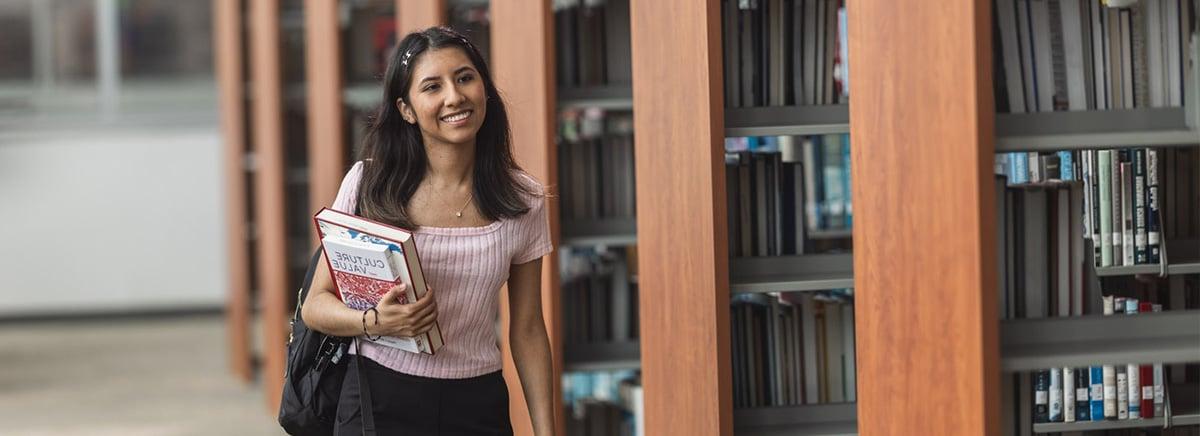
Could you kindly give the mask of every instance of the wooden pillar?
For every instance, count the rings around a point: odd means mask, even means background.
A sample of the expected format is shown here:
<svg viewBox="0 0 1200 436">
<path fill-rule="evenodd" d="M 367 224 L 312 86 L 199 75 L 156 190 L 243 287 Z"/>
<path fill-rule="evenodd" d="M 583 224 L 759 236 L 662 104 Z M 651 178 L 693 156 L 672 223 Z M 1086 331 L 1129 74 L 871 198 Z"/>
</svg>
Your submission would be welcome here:
<svg viewBox="0 0 1200 436">
<path fill-rule="evenodd" d="M 999 433 L 999 362 L 993 190 L 994 110 L 991 83 L 992 59 L 990 1 L 984 0 L 929 3 L 862 0 L 848 6 L 851 77 L 850 113 L 854 212 L 854 254 L 859 433 L 863 435 L 994 435 Z"/>
<path fill-rule="evenodd" d="M 338 5 L 336 1 L 324 0 L 305 0 L 304 7 L 307 86 L 308 138 L 309 208 L 314 212 L 321 207 L 332 204 L 346 169 L 344 135 L 340 41 Z M 315 228 L 312 232 L 314 239 L 316 235 Z"/>
<path fill-rule="evenodd" d="M 491 7 L 492 70 L 501 93 L 505 99 L 511 124 L 515 156 L 521 166 L 546 186 L 557 186 L 557 154 L 554 140 L 556 100 L 554 70 L 552 15 L 549 0 L 535 1 L 510 1 L 494 2 Z M 565 417 L 560 415 L 562 401 L 561 392 L 562 345 L 560 308 L 560 283 L 558 271 L 557 252 L 543 258 L 542 291 L 543 312 L 550 338 L 554 370 L 554 400 L 557 434 L 565 434 Z M 504 373 L 510 387 L 511 415 L 517 435 L 532 435 L 532 427 L 508 343 L 507 294 L 502 299 L 501 315 L 503 328 Z M 553 199 L 548 203 L 552 237 L 556 247 L 560 239 L 558 222 L 559 210 L 558 202 Z"/>
<path fill-rule="evenodd" d="M 242 13 L 239 0 L 217 0 L 213 3 L 215 64 L 219 95 L 226 212 L 227 250 L 226 260 L 229 272 L 226 308 L 226 323 L 231 371 L 241 380 L 248 383 L 253 379 L 253 369 L 250 342 L 250 294 L 249 257 L 247 241 L 247 224 L 248 212 L 246 202 L 244 97 L 242 51 Z"/>
<path fill-rule="evenodd" d="M 732 435 L 732 406 L 728 266 L 723 144 L 724 128 L 721 27 L 719 2 L 686 0 L 634 0 L 631 4 L 633 84 L 636 166 L 640 284 L 639 301 L 646 434 L 655 435 Z"/>
<path fill-rule="evenodd" d="M 265 382 L 264 393 L 267 407 L 272 413 L 277 410 L 281 393 L 286 355 L 288 303 L 287 282 L 287 246 L 285 214 L 284 165 L 280 60 L 279 0 L 250 0 L 250 66 L 253 89 L 251 112 L 254 164 L 254 199 L 256 246 L 258 277 L 258 306 L 262 312 L 263 331 L 263 375 Z"/>
<path fill-rule="evenodd" d="M 397 38 L 401 39 L 410 32 L 417 31 L 434 26 L 445 25 L 447 21 L 447 10 L 445 0 L 396 0 L 396 14 Z"/>
</svg>

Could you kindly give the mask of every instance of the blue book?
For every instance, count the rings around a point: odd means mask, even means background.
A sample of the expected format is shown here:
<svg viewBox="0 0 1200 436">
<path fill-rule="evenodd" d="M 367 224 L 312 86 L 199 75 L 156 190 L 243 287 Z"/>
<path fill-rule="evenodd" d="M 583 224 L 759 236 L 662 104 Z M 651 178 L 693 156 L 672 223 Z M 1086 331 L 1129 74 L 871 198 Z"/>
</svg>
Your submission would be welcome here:
<svg viewBox="0 0 1200 436">
<path fill-rule="evenodd" d="M 850 177 L 851 173 L 850 139 L 849 134 L 842 134 L 842 154 L 843 168 L 842 173 L 843 187 L 843 191 L 845 206 L 845 227 L 848 229 L 852 228 L 852 197 L 851 182 Z"/>
<path fill-rule="evenodd" d="M 1060 179 L 1063 181 L 1072 181 L 1076 180 L 1074 167 L 1073 152 L 1069 151 L 1059 151 L 1058 154 L 1060 161 Z"/>
<path fill-rule="evenodd" d="M 1010 162 L 1014 163 L 1013 173 L 1011 175 L 1012 184 L 1021 184 L 1028 183 L 1029 179 L 1029 172 L 1027 156 L 1023 153 L 1010 156 Z"/>
<path fill-rule="evenodd" d="M 1092 366 L 1090 369 L 1090 416 L 1092 421 L 1103 421 L 1104 419 L 1103 367 L 1099 366 Z"/>
</svg>

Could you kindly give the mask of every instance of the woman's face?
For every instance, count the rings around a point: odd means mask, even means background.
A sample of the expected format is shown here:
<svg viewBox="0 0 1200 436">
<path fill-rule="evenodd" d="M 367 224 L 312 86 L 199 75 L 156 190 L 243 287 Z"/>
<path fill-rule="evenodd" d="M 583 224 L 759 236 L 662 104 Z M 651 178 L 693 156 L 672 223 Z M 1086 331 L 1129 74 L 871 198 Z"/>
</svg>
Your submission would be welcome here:
<svg viewBox="0 0 1200 436">
<path fill-rule="evenodd" d="M 398 99 L 396 103 L 406 121 L 418 124 L 427 143 L 431 141 L 452 144 L 467 144 L 473 142 L 486 116 L 486 93 L 483 81 L 471 60 L 460 48 L 450 47 L 427 51 L 412 66 L 412 81 L 408 92 L 410 105 Z"/>
</svg>

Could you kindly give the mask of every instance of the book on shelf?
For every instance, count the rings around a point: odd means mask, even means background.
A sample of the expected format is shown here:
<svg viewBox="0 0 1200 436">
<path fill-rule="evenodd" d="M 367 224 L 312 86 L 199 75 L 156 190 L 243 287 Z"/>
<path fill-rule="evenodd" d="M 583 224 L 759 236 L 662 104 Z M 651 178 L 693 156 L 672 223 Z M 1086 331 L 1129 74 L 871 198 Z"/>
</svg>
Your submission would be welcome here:
<svg viewBox="0 0 1200 436">
<path fill-rule="evenodd" d="M 850 294 L 846 291 L 829 291 L 816 293 L 750 293 L 734 295 L 731 305 L 731 344 L 735 408 L 749 408 L 828 403 L 853 402 L 856 398 L 853 307 Z"/>
<path fill-rule="evenodd" d="M 339 297 L 349 307 L 360 311 L 375 307 L 390 289 L 402 283 L 406 290 L 397 297 L 402 305 L 412 303 L 425 296 L 428 290 L 413 237 L 411 232 L 374 221 L 323 207 L 313 218 L 320 239 L 328 267 Z M 440 329 L 436 322 L 430 331 L 414 337 L 381 337 L 376 343 L 415 353 L 434 354 L 444 344 Z"/>
<path fill-rule="evenodd" d="M 645 436 L 643 404 L 644 397 L 639 374 L 631 369 L 619 371 L 577 371 L 563 376 L 563 402 L 567 410 L 567 434 L 578 436 Z"/>
<path fill-rule="evenodd" d="M 553 4 L 557 82 L 561 87 L 595 87 L 609 85 L 619 85 L 626 86 L 632 83 L 632 66 L 629 6 L 629 0 L 555 0 Z"/>
<path fill-rule="evenodd" d="M 844 2 L 839 0 L 723 0 L 721 4 L 722 46 L 725 75 L 725 99 L 727 107 L 790 106 L 840 104 L 848 101 L 848 48 Z"/>
<path fill-rule="evenodd" d="M 632 113 L 627 111 L 605 111 L 595 107 L 581 110 L 570 109 L 561 111 L 559 117 L 558 153 L 559 165 L 559 191 L 564 194 L 561 199 L 562 217 L 568 220 L 631 219 L 636 216 L 636 188 Z"/>
<path fill-rule="evenodd" d="M 629 254 L 634 248 L 615 249 L 583 247 L 562 248 L 560 265 L 562 281 L 562 304 L 564 316 L 565 342 L 568 346 L 607 343 L 624 343 L 638 340 L 638 285 L 634 279 L 636 272 L 636 260 Z"/>
</svg>

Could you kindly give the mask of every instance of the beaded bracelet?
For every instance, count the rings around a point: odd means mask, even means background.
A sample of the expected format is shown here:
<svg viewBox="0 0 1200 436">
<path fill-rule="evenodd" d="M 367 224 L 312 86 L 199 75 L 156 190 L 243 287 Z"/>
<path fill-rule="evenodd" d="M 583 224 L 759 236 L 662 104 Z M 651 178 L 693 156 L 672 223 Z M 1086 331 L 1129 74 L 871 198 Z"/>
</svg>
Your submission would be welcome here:
<svg viewBox="0 0 1200 436">
<path fill-rule="evenodd" d="M 375 312 L 375 320 L 374 324 L 378 326 L 378 311 L 373 307 L 363 311 L 362 318 L 362 325 L 364 336 L 369 340 L 373 342 L 378 340 L 382 338 L 382 335 L 377 335 L 373 339 L 367 330 L 366 316 L 368 312 Z"/>
</svg>

